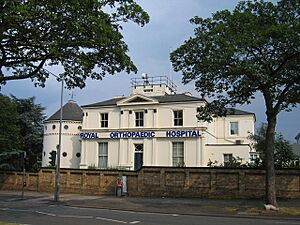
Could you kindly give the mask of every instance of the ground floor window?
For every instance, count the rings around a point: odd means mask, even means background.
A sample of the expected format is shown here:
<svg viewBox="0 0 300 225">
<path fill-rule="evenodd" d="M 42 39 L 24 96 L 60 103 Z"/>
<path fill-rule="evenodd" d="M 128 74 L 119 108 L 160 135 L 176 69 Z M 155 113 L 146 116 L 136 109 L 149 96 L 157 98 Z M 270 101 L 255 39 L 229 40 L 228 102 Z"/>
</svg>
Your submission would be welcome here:
<svg viewBox="0 0 300 225">
<path fill-rule="evenodd" d="M 224 160 L 224 166 L 228 166 L 232 161 L 233 159 L 233 155 L 231 154 L 223 154 Z"/>
<path fill-rule="evenodd" d="M 186 165 L 184 163 L 184 142 L 172 142 L 172 165 L 178 167 Z"/>
<path fill-rule="evenodd" d="M 255 153 L 250 153 L 250 160 L 251 162 L 255 162 L 259 157 L 258 153 L 254 152 Z"/>
<path fill-rule="evenodd" d="M 108 156 L 108 143 L 106 142 L 100 142 L 99 144 L 98 165 L 99 168 L 107 168 Z"/>
</svg>

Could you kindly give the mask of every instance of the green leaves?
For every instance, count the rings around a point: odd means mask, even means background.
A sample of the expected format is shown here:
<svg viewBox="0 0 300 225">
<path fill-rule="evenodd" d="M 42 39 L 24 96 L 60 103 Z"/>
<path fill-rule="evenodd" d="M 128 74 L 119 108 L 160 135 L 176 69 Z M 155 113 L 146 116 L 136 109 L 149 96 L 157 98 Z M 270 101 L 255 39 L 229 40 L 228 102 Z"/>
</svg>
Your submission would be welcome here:
<svg viewBox="0 0 300 225">
<path fill-rule="evenodd" d="M 296 160 L 296 156 L 294 154 L 292 149 L 292 145 L 284 138 L 282 134 L 275 134 L 274 149 L 274 159 L 275 167 L 278 168 L 285 168 L 292 167 L 293 165 L 294 160 Z M 265 154 L 266 148 L 265 141 L 266 143 L 267 124 L 262 123 L 260 127 L 257 130 L 255 134 L 251 134 L 249 137 L 253 142 L 253 147 L 259 154 L 259 161 L 257 166 L 265 166 L 266 164 L 266 158 Z"/>
<path fill-rule="evenodd" d="M 43 113 L 44 109 L 41 105 L 34 103 L 34 98 L 23 99 L 19 99 L 14 96 L 10 98 L 0 94 L 0 166 L 5 163 L 5 168 L 20 169 L 20 161 L 21 153 L 25 151 L 29 159 L 29 169 L 31 169 L 38 160 L 41 160 L 43 137 L 43 121 L 45 117 Z"/>
<path fill-rule="evenodd" d="M 190 38 L 170 55 L 171 60 L 175 71 L 182 72 L 183 76 L 183 82 L 187 83 L 196 80 L 196 89 L 204 96 L 220 99 L 223 105 L 247 104 L 257 91 L 270 98 L 266 101 L 273 103 L 270 106 L 276 114 L 300 102 L 299 92 L 300 88 L 299 70 L 300 52 L 300 38 L 299 1 L 280 1 L 276 4 L 262 1 L 248 1 L 239 3 L 237 7 L 231 12 L 227 10 L 216 12 L 209 18 L 194 17 L 191 21 L 196 27 L 194 36 Z"/>
<path fill-rule="evenodd" d="M 124 41 L 121 33 L 122 27 L 122 23 L 131 21 L 141 26 L 149 22 L 149 16 L 135 1 L 131 0 L 120 1 L 120 0 L 101 1 L 95 0 L 82 0 L 52 1 L 48 0 L 34 1 L 35 0 L 23 1 L 19 0 L 9 1 L 4 0 L 0 4 L 0 42 L 0 84 L 5 84 L 5 82 L 10 80 L 31 78 L 33 81 L 42 86 L 49 75 L 47 71 L 43 71 L 42 68 L 46 63 L 49 65 L 62 65 L 64 68 L 64 73 L 60 74 L 64 77 L 69 88 L 76 86 L 82 88 L 85 86 L 85 79 L 89 77 L 96 79 L 100 79 L 107 74 L 114 74 L 123 71 L 128 73 L 138 71 L 128 55 L 128 47 Z M 9 70 L 3 73 L 4 68 Z"/>
</svg>

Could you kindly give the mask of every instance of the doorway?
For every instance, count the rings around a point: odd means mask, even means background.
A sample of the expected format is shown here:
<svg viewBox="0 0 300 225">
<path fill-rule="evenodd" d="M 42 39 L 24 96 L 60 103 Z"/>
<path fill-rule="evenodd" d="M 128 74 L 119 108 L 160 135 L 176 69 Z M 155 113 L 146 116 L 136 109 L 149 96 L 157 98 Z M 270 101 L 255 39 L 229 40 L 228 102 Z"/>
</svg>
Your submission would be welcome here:
<svg viewBox="0 0 300 225">
<path fill-rule="evenodd" d="M 143 144 L 134 144 L 135 151 L 134 154 L 134 170 L 140 170 L 143 165 Z"/>
</svg>

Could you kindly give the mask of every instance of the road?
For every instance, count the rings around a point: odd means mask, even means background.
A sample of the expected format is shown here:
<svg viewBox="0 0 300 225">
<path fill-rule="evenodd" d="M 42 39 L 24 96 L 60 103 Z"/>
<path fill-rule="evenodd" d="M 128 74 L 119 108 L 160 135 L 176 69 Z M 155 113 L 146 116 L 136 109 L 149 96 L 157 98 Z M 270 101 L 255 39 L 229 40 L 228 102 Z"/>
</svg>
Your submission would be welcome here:
<svg viewBox="0 0 300 225">
<path fill-rule="evenodd" d="M 153 213 L 103 209 L 90 208 L 72 207 L 59 204 L 54 204 L 48 199 L 39 199 L 38 202 L 35 198 L 30 200 L 17 201 L 0 201 L 0 221 L 7 221 L 21 224 L 40 225 L 56 225 L 60 224 L 67 225 L 80 225 L 85 224 L 92 225 L 96 224 L 107 225 L 130 224 L 147 225 L 156 225 L 160 224 L 171 225 L 204 225 L 211 224 L 216 225 L 220 224 L 225 225 L 254 225 L 252 224 L 261 225 L 274 225 L 278 224 L 289 225 L 299 225 L 300 222 L 295 220 L 264 218 L 249 218 L 220 216 L 206 216 L 208 215 L 197 216 L 174 214 Z"/>
</svg>

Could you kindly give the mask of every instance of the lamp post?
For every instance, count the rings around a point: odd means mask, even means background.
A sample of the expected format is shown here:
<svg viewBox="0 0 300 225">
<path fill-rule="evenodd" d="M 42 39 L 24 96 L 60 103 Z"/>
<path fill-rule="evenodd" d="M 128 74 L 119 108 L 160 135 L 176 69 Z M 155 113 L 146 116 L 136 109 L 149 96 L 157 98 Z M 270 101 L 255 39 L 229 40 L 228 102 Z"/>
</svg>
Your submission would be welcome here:
<svg viewBox="0 0 300 225">
<path fill-rule="evenodd" d="M 63 106 L 63 97 L 64 79 L 61 77 L 59 77 L 51 72 L 45 69 L 43 70 L 45 70 L 50 74 L 57 78 L 61 83 L 60 103 L 60 113 L 59 132 L 59 142 L 57 150 L 56 160 L 57 160 L 56 166 L 55 179 L 55 188 L 54 197 L 54 201 L 58 202 L 59 201 L 60 187 L 60 163 L 62 144 L 62 120 L 63 114 L 62 110 Z"/>
</svg>

